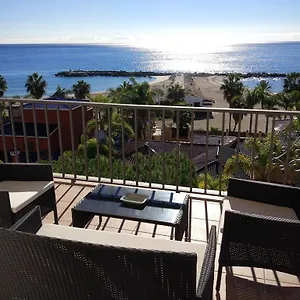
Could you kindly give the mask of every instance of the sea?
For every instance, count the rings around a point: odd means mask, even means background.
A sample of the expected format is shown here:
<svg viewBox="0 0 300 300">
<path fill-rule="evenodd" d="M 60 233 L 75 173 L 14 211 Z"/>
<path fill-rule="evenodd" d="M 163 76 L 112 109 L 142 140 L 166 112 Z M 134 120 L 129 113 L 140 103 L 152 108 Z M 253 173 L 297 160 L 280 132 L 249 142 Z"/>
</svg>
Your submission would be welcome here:
<svg viewBox="0 0 300 300">
<path fill-rule="evenodd" d="M 281 73 L 300 72 L 300 42 L 248 44 L 218 47 L 214 50 L 207 51 L 200 49 L 183 53 L 179 51 L 165 51 L 125 46 L 107 45 L 63 44 L 0 45 L 0 74 L 6 78 L 8 85 L 6 96 L 23 95 L 27 94 L 24 86 L 28 75 L 37 72 L 44 77 L 47 82 L 47 95 L 51 95 L 55 90 L 58 84 L 62 87 L 70 89 L 73 84 L 82 79 L 90 83 L 92 92 L 104 91 L 110 88 L 116 87 L 130 78 L 122 77 L 83 77 L 69 78 L 55 77 L 55 73 L 65 70 L 115 70 L 138 71 L 183 72 L 205 72 L 209 73 L 224 72 L 239 72 L 243 73 L 254 72 Z M 283 78 L 269 78 L 273 91 L 278 92 L 282 90 Z M 262 78 L 249 78 L 244 80 L 244 84 L 253 88 Z M 138 81 L 151 81 L 155 78 L 141 77 Z"/>
</svg>

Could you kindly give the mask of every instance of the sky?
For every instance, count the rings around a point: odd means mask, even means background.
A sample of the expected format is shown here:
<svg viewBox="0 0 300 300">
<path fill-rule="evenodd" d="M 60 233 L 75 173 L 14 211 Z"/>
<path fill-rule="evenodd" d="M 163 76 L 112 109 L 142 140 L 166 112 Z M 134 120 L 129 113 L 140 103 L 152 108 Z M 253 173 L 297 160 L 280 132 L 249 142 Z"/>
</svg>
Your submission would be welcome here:
<svg viewBox="0 0 300 300">
<path fill-rule="evenodd" d="M 285 1 L 281 0 L 205 0 L 171 0 L 112 0 L 108 1 L 98 0 L 53 0 L 49 1 L 37 0 L 0 0 L 1 6 L 0 29 L 0 43 L 73 43 L 118 44 L 150 48 L 185 48 L 189 49 L 193 46 L 204 46 L 208 49 L 217 45 L 224 45 L 240 43 L 245 43 L 291 41 L 300 41 L 300 0 Z"/>
</svg>

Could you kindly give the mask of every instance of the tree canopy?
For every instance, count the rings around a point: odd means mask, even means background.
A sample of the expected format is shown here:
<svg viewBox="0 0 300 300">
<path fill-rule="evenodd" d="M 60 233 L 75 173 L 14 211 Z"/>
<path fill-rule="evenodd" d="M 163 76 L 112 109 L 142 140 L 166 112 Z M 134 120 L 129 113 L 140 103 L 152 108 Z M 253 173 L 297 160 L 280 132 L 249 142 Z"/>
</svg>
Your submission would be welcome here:
<svg viewBox="0 0 300 300">
<path fill-rule="evenodd" d="M 90 93 L 90 88 L 91 90 L 90 84 L 89 84 L 83 80 L 81 80 L 72 86 L 72 90 L 76 99 L 85 99 Z"/>
<path fill-rule="evenodd" d="M 60 87 L 62 86 L 58 85 L 55 92 L 53 93 L 51 97 L 62 98 L 67 98 L 65 97 L 73 91 Z"/>
<path fill-rule="evenodd" d="M 232 101 L 234 97 L 242 95 L 244 86 L 243 87 L 243 83 L 241 81 L 241 77 L 235 74 L 229 74 L 227 78 L 225 78 L 220 88 L 223 92 L 224 97 L 224 101 L 225 99 L 229 105 L 229 107 L 232 107 Z"/>
<path fill-rule="evenodd" d="M 31 75 L 28 76 L 27 79 L 25 86 L 26 90 L 30 95 L 36 99 L 40 99 L 46 92 L 47 83 L 43 78 L 43 76 L 41 76 L 37 73 L 36 72 Z"/>
<path fill-rule="evenodd" d="M 5 78 L 3 77 L 5 76 L 0 75 L 0 97 L 3 96 L 4 92 L 6 91 L 8 86 L 7 87 L 7 82 Z"/>
<path fill-rule="evenodd" d="M 176 105 L 177 103 L 184 102 L 185 92 L 184 88 L 179 84 L 177 82 L 175 85 L 171 85 L 168 89 L 167 94 L 167 98 L 170 102 L 171 105 Z"/>
</svg>

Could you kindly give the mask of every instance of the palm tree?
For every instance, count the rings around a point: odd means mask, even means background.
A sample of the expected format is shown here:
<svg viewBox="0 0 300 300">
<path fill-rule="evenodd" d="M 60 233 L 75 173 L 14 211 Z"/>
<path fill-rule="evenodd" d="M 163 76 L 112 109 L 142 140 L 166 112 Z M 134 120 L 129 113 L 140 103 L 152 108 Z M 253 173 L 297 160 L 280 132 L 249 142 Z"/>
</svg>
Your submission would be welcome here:
<svg viewBox="0 0 300 300">
<path fill-rule="evenodd" d="M 270 93 L 272 88 L 271 84 L 268 82 L 270 81 L 262 80 L 256 85 L 257 90 L 258 89 L 259 89 L 265 93 Z"/>
<path fill-rule="evenodd" d="M 230 108 L 232 108 L 232 101 L 234 97 L 242 95 L 244 86 L 242 82 L 241 81 L 241 77 L 236 74 L 229 74 L 228 77 L 223 80 L 223 83 L 220 88 L 223 92 L 224 98 L 227 102 L 228 103 Z M 230 113 L 229 126 L 229 130 L 231 130 L 231 115 Z"/>
<path fill-rule="evenodd" d="M 85 99 L 90 93 L 90 84 L 82 80 L 80 80 L 75 84 L 73 85 L 72 90 L 74 94 L 76 99 Z"/>
<path fill-rule="evenodd" d="M 237 96 L 235 96 L 231 101 L 231 108 L 240 108 L 242 109 L 247 108 L 247 104 L 245 99 L 246 99 L 244 94 L 241 95 Z M 244 116 L 244 114 L 240 113 L 234 113 L 233 112 L 232 117 L 235 123 L 233 130 L 234 131 L 235 131 L 237 126 L 242 120 Z"/>
<path fill-rule="evenodd" d="M 145 82 L 139 83 L 134 78 L 130 78 L 130 82 L 125 82 L 117 88 L 109 90 L 109 97 L 112 102 L 131 104 L 146 105 L 153 104 L 153 100 L 151 91 L 149 83 Z M 153 114 L 150 116 L 151 120 L 148 120 L 148 111 L 141 109 L 137 109 L 137 130 L 138 130 L 137 134 L 138 138 L 145 138 L 147 130 L 147 123 L 153 124 Z M 134 119 L 134 111 L 131 109 L 124 109 L 124 117 L 126 116 L 128 120 L 130 115 L 132 122 Z"/>
<path fill-rule="evenodd" d="M 7 89 L 7 82 L 3 76 L 1 74 L 0 76 L 0 97 L 3 96 L 4 93 Z"/>
<path fill-rule="evenodd" d="M 164 95 L 164 91 L 162 89 L 158 88 L 153 88 L 152 90 L 152 94 L 154 98 L 155 98 L 157 103 L 161 103 L 163 101 Z"/>
<path fill-rule="evenodd" d="M 263 98 L 261 100 L 261 105 L 263 109 L 270 110 L 274 110 L 275 108 L 278 104 L 278 95 L 276 94 L 265 94 Z M 266 133 L 268 132 L 269 122 L 270 115 L 266 114 L 266 127 L 265 131 Z"/>
<path fill-rule="evenodd" d="M 281 93 L 277 94 L 277 105 L 285 110 L 293 110 L 295 103 L 294 92 L 296 92 L 298 91 L 293 91 L 293 92 L 285 93 Z"/>
<path fill-rule="evenodd" d="M 170 104 L 173 105 L 177 103 L 182 102 L 184 101 L 185 93 L 185 91 L 183 87 L 177 83 L 175 85 L 169 86 L 167 94 L 167 99 L 170 100 Z"/>
<path fill-rule="evenodd" d="M 290 92 L 296 90 L 300 91 L 300 73 L 293 72 L 293 73 L 288 74 L 285 80 L 284 79 L 283 90 L 285 92 Z"/>
<path fill-rule="evenodd" d="M 292 96 L 291 97 L 293 98 L 295 105 L 295 109 L 299 111 L 300 109 L 300 91 L 295 91 L 291 92 Z"/>
<path fill-rule="evenodd" d="M 46 81 L 43 78 L 43 76 L 38 76 L 40 75 L 36 72 L 28 76 L 25 86 L 28 93 L 30 93 L 30 95 L 36 99 L 40 99 L 45 94 L 47 85 Z"/>
<path fill-rule="evenodd" d="M 62 98 L 67 98 L 65 97 L 73 91 L 63 88 L 62 89 L 60 85 L 58 85 L 55 92 L 51 97 Z"/>
<path fill-rule="evenodd" d="M 0 77 L 0 96 L 1 98 L 4 94 L 4 93 L 7 89 L 7 82 L 3 76 L 1 74 Z M 0 102 L 0 113 L 1 115 L 4 114 L 5 104 L 4 102 Z"/>
<path fill-rule="evenodd" d="M 238 96 L 242 94 L 243 90 L 243 84 L 241 81 L 241 77 L 236 74 L 229 74 L 228 77 L 223 80 L 223 83 L 220 88 L 223 92 L 224 96 L 224 100 L 225 100 L 228 102 L 229 106 L 230 107 L 232 99 L 236 96 Z"/>
<path fill-rule="evenodd" d="M 245 108 L 249 109 L 253 109 L 255 105 L 257 105 L 260 101 L 260 99 L 256 91 L 256 89 L 252 90 L 248 89 L 250 88 L 245 88 L 243 93 L 245 105 Z M 249 130 L 250 134 L 252 132 L 253 114 L 250 114 L 250 123 Z"/>
</svg>

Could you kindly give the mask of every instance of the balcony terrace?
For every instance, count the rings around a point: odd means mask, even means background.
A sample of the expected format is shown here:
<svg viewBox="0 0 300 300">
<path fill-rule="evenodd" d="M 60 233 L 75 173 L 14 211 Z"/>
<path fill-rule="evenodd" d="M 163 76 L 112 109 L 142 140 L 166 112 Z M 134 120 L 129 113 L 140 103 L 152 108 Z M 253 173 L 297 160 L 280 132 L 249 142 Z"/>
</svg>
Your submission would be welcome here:
<svg viewBox="0 0 300 300">
<path fill-rule="evenodd" d="M 82 139 L 83 149 L 81 164 L 77 161 L 78 150 L 75 145 L 79 142 L 74 140 L 73 125 L 75 121 L 70 117 L 70 137 L 63 136 L 58 107 L 56 122 L 58 129 L 57 143 L 60 148 L 59 154 L 52 153 L 49 129 L 52 125 L 47 118 L 47 104 L 56 105 L 73 105 L 68 101 L 43 101 L 44 105 L 42 109 L 46 117 L 45 122 L 48 151 L 40 152 L 36 122 L 35 127 L 35 144 L 34 149 L 28 145 L 23 107 L 24 103 L 38 103 L 42 100 L 19 100 L 21 116 L 18 120 L 14 119 L 11 104 L 16 99 L 4 99 L 9 103 L 11 134 L 6 136 L 2 116 L 0 120 L 1 149 L 3 161 L 20 161 L 31 162 L 33 156 L 36 161 L 48 160 L 53 166 L 54 170 L 56 199 L 60 225 L 72 226 L 71 208 L 96 186 L 100 183 L 156 189 L 170 190 L 189 193 L 191 201 L 191 212 L 189 218 L 191 234 L 191 242 L 206 242 L 209 230 L 212 225 L 219 227 L 223 198 L 227 194 L 222 182 L 225 164 L 229 158 L 234 158 L 234 170 L 231 176 L 252 179 L 257 179 L 256 164 L 258 154 L 253 151 L 244 149 L 244 140 L 252 136 L 254 141 L 262 140 L 268 134 L 259 129 L 259 120 L 269 118 L 271 121 L 267 130 L 269 136 L 267 162 L 264 172 L 266 181 L 295 185 L 299 184 L 298 162 L 292 147 L 298 138 L 290 125 L 300 116 L 300 112 L 290 111 L 274 111 L 185 107 L 147 106 L 76 102 L 81 108 Z M 247 299 L 239 297 L 240 289 L 244 289 L 243 278 L 255 282 L 259 287 L 248 286 L 249 290 L 254 290 L 250 300 L 256 299 L 256 289 L 263 289 L 263 283 L 282 288 L 282 298 L 271 299 L 287 299 L 287 288 L 300 288 L 300 278 L 274 271 L 254 268 L 235 268 L 224 269 L 220 294 L 214 299 Z M 113 218 L 102 218 L 101 225 L 97 216 L 85 227 L 92 230 L 107 231 L 135 235 L 158 239 L 171 239 L 171 231 L 169 227 Z M 139 159 L 135 159 L 142 141 L 148 148 L 142 154 L 151 162 L 158 153 L 151 148 L 151 143 L 156 138 L 150 125 L 144 129 L 144 135 L 138 132 L 140 115 L 138 111 L 145 111 L 150 121 L 152 112 L 160 112 L 161 116 L 156 125 L 161 133 L 159 140 L 162 144 L 161 155 L 161 176 L 156 177 L 155 170 L 147 167 L 148 176 L 141 177 L 142 170 Z M 86 128 L 85 109 L 94 109 L 95 136 L 98 146 L 101 142 L 102 118 L 105 112 L 108 116 L 108 125 L 104 131 L 108 140 L 107 162 L 100 159 L 103 149 L 96 147 L 95 160 L 95 170 L 91 171 L 87 142 L 89 138 Z M 181 112 L 186 110 L 192 113 L 192 119 L 188 136 L 184 142 L 178 128 L 175 129 L 175 136 L 166 136 L 167 124 L 166 111 L 174 110 L 178 122 Z M 125 113 L 132 112 L 134 135 L 131 140 L 132 148 L 130 159 L 126 158 L 125 146 L 127 142 L 124 123 Z M 112 140 L 113 136 L 111 114 L 112 109 L 117 109 L 121 116 L 118 156 L 116 155 Z M 243 131 L 239 121 L 236 132 L 231 131 L 227 123 L 229 114 L 239 114 L 241 121 L 246 113 L 251 121 L 248 126 L 243 123 L 243 128 L 249 128 Z M 173 164 L 176 171 L 170 180 L 171 172 L 168 168 L 166 154 L 168 142 L 175 143 Z M 210 144 L 211 128 L 210 123 L 215 115 L 221 115 L 222 122 L 217 135 L 212 138 L 218 142 Z M 184 153 L 188 159 L 188 166 L 185 170 L 186 184 L 182 185 L 181 172 L 184 162 L 179 158 L 183 151 L 180 147 L 189 149 Z M 199 123 L 206 128 L 205 134 L 196 131 L 197 121 L 193 115 L 199 111 L 207 117 Z M 240 160 L 242 154 L 249 156 L 250 168 L 246 171 L 241 169 Z M 59 169 L 55 162 L 60 153 L 67 150 L 71 151 L 67 161 L 64 156 Z M 17 138 L 14 124 L 17 120 L 22 126 L 24 135 Z M 277 134 L 282 142 L 282 152 L 279 154 L 274 152 L 274 146 L 277 142 Z M 136 173 L 127 178 L 127 164 L 131 164 Z M 44 223 L 53 223 L 53 214 L 49 213 L 43 220 Z M 203 174 L 202 184 L 193 182 L 194 176 Z M 276 165 L 278 156 L 280 156 L 280 170 L 275 172 L 271 165 Z M 63 139 L 70 139 L 70 149 L 63 148 Z M 202 164 L 199 173 L 195 174 L 195 164 L 198 160 Z M 218 243 L 215 268 L 215 277 L 217 276 L 219 247 Z M 116 173 L 115 159 L 120 160 L 120 171 Z M 215 149 L 216 156 L 211 157 L 210 151 Z M 210 175 L 215 178 L 214 185 L 210 181 Z M 10 138 L 13 143 L 9 145 L 6 138 Z M 290 165 L 297 166 L 291 172 Z M 159 177 L 161 182 L 154 181 Z M 37 155 L 31 156 L 35 150 Z M 239 279 L 231 275 L 237 275 Z"/>
</svg>

